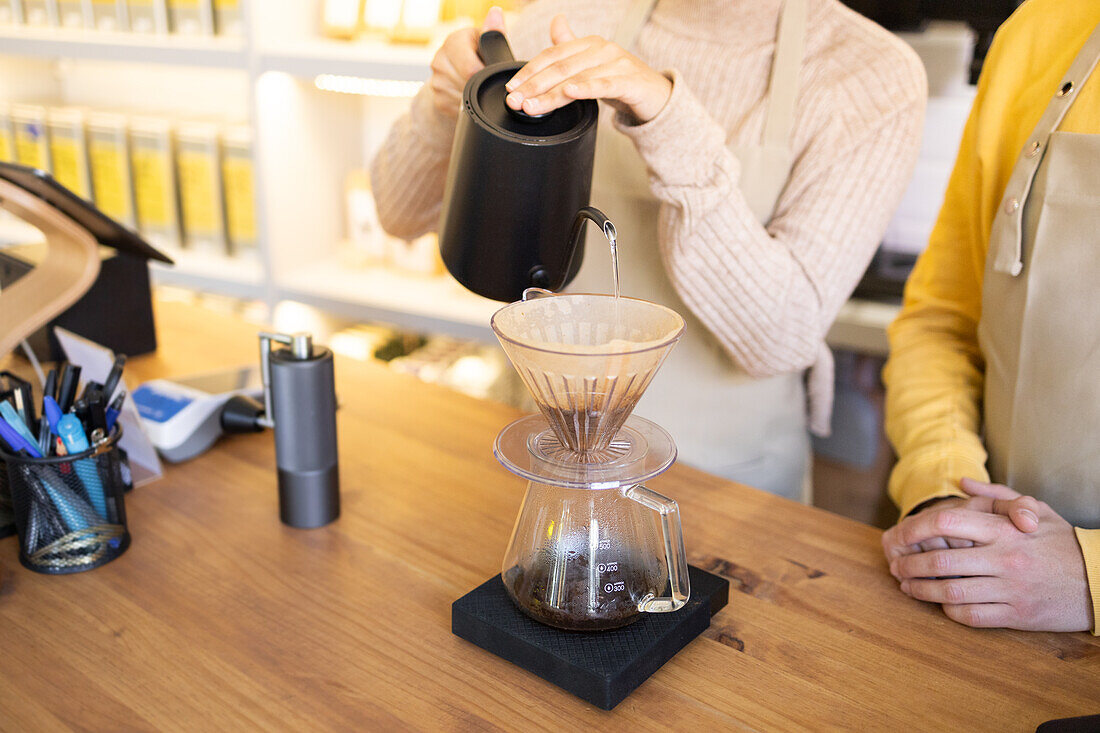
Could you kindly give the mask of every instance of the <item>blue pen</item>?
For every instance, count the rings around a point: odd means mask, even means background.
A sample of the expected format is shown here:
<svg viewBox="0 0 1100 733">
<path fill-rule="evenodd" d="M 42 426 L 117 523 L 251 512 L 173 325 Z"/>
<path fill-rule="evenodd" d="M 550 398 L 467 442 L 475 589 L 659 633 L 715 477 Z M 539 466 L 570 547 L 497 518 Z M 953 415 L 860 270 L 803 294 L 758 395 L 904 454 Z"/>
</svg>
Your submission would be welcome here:
<svg viewBox="0 0 1100 733">
<path fill-rule="evenodd" d="M 74 469 L 84 485 L 92 505 L 101 518 L 107 519 L 107 510 L 104 492 L 94 461 L 86 458 L 74 461 Z M 90 446 L 79 419 L 72 413 L 63 416 L 57 423 L 57 433 L 61 438 L 69 454 L 73 455 L 88 450 Z"/>
<path fill-rule="evenodd" d="M 24 440 L 32 446 L 36 444 L 37 440 L 11 403 L 5 400 L 0 402 L 0 414 L 7 423 L 19 433 Z"/>
<path fill-rule="evenodd" d="M 28 442 L 13 426 L 8 423 L 6 419 L 0 419 L 0 436 L 16 454 L 21 450 L 26 450 L 31 457 L 41 458 L 42 454 L 32 442 Z"/>
</svg>

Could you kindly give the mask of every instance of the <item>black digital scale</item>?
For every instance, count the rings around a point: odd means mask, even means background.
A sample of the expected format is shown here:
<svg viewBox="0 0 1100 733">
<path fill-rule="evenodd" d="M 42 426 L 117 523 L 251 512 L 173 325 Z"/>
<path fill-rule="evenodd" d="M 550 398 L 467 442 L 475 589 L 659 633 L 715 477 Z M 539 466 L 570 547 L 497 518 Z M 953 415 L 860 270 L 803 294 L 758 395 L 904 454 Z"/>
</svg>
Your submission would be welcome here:
<svg viewBox="0 0 1100 733">
<path fill-rule="evenodd" d="M 611 710 L 676 654 L 709 627 L 711 617 L 727 605 L 729 584 L 726 579 L 689 565 L 691 596 L 683 608 L 671 613 L 643 613 L 638 621 L 618 629 L 589 632 L 560 630 L 533 620 L 520 611 L 510 598 L 498 574 L 452 604 L 452 633 L 532 673 L 605 710 Z"/>
</svg>

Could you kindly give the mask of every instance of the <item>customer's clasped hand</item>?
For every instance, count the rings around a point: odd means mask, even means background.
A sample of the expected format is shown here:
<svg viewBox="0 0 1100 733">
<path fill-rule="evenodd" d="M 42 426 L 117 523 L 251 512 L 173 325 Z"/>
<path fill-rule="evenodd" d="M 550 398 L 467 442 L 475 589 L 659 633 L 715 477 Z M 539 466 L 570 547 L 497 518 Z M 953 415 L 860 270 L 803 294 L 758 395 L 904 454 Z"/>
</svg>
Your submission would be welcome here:
<svg viewBox="0 0 1100 733">
<path fill-rule="evenodd" d="M 963 479 L 961 486 L 971 499 L 948 498 L 904 519 L 883 535 L 883 546 L 891 571 L 904 593 L 919 600 L 940 603 L 946 615 L 959 623 L 976 627 L 1004 627 L 1029 630 L 1078 631 L 1092 628 L 1092 608 L 1084 562 L 1072 526 L 1043 502 L 1019 494 L 1008 487 Z"/>
</svg>

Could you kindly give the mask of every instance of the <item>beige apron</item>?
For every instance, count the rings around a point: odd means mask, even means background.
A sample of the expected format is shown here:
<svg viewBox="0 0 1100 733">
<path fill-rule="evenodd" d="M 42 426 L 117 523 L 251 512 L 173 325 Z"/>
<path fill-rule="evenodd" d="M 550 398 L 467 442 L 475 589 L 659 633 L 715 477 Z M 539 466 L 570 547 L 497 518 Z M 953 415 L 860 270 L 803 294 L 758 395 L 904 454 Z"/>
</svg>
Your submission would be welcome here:
<svg viewBox="0 0 1100 733">
<path fill-rule="evenodd" d="M 1100 59 L 1100 26 L 1077 57 L 1020 156 L 994 222 L 985 272 L 979 339 L 986 362 L 984 429 L 992 479 L 1045 501 L 1077 527 L 1100 528 L 1100 297 L 1100 187 L 1100 136 L 1057 132 L 1057 128 Z"/>
<path fill-rule="evenodd" d="M 688 330 L 654 380 L 635 412 L 664 426 L 676 439 L 681 461 L 725 477 L 795 499 L 804 498 L 809 451 L 803 378 L 799 373 L 757 380 L 745 375 L 677 295 L 663 266 L 658 239 L 659 203 L 650 191 L 645 165 L 632 142 L 611 125 L 612 109 L 602 107 L 591 201 L 613 220 L 618 230 L 622 294 L 647 299 L 672 307 L 685 318 Z M 806 25 L 807 0 L 787 0 L 782 11 L 770 84 L 768 108 L 762 144 L 733 149 L 742 166 L 741 189 L 762 225 L 769 221 L 793 163 L 790 143 Z M 607 292 L 611 289 L 610 258 L 601 242 L 589 237 L 584 263 L 570 290 L 577 292 Z M 640 0 L 629 9 L 613 40 L 624 48 L 631 49 L 655 2 Z"/>
</svg>

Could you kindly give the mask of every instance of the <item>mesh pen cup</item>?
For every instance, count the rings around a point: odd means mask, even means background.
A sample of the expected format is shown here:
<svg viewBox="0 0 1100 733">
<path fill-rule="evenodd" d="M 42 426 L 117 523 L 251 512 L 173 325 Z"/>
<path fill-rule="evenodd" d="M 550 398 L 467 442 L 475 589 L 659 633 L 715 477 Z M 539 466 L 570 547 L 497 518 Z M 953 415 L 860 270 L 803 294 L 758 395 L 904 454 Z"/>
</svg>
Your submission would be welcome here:
<svg viewBox="0 0 1100 733">
<path fill-rule="evenodd" d="M 124 507 L 124 493 L 129 483 L 129 471 L 118 445 L 122 430 L 117 427 L 109 438 L 80 453 L 70 456 L 47 458 L 33 458 L 0 452 L 0 458 L 6 465 L 6 474 L 19 541 L 19 557 L 22 564 L 33 571 L 50 574 L 68 574 L 92 569 L 108 563 L 126 551 L 130 543 Z"/>
</svg>

